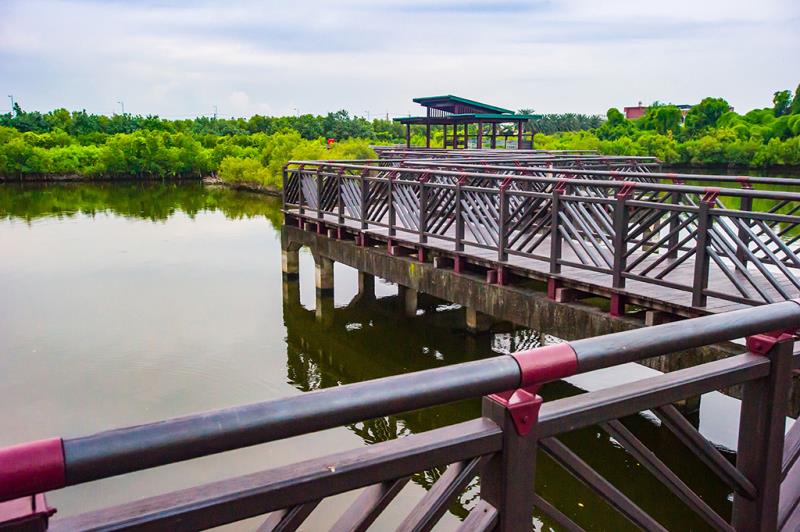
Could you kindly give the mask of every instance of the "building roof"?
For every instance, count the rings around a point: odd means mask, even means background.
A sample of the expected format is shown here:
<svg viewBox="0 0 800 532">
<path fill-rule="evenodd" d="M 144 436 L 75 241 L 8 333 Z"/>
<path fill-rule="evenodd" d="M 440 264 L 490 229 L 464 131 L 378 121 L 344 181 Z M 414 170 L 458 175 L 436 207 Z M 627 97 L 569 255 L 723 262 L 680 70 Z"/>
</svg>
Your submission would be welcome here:
<svg viewBox="0 0 800 532">
<path fill-rule="evenodd" d="M 464 106 L 471 107 L 475 112 L 507 114 L 513 114 L 512 110 L 506 109 L 472 100 L 452 95 L 435 96 L 414 98 L 413 101 L 427 107 L 438 109 L 449 112 L 453 112 L 457 104 Z"/>
</svg>

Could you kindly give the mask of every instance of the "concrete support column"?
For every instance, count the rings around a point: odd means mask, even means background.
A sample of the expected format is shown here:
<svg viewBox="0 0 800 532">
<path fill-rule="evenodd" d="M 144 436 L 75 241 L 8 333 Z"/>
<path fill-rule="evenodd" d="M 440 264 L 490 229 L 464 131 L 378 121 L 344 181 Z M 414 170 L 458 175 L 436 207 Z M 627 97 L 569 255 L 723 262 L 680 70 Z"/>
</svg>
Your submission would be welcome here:
<svg viewBox="0 0 800 532">
<path fill-rule="evenodd" d="M 418 292 L 417 290 L 400 285 L 398 285 L 398 296 L 403 307 L 404 313 L 407 317 L 415 317 L 416 315 L 418 304 Z"/>
<path fill-rule="evenodd" d="M 491 316 L 479 312 L 474 309 L 467 307 L 466 309 L 466 327 L 469 332 L 475 334 L 488 331 L 492 324 L 492 320 Z"/>
<path fill-rule="evenodd" d="M 299 273 L 299 251 L 290 249 L 282 249 L 282 273 L 289 276 L 297 276 Z"/>
<path fill-rule="evenodd" d="M 284 307 L 291 306 L 295 306 L 300 304 L 300 297 L 299 282 L 297 278 L 287 278 L 285 275 L 282 284 L 282 298 Z"/>
<path fill-rule="evenodd" d="M 327 290 L 332 291 L 334 287 L 334 264 L 333 260 L 318 255 L 314 256 L 315 262 L 315 285 L 318 290 Z"/>
<path fill-rule="evenodd" d="M 363 299 L 367 298 L 371 299 L 375 297 L 375 278 L 373 275 L 360 271 L 358 273 L 358 294 L 359 298 Z"/>
</svg>

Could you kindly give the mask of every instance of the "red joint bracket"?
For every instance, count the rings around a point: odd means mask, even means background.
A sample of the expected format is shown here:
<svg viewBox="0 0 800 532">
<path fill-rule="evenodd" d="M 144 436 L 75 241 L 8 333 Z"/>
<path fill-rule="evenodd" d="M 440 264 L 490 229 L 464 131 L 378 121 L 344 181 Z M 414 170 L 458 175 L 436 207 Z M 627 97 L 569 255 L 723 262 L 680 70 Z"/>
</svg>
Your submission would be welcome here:
<svg viewBox="0 0 800 532">
<path fill-rule="evenodd" d="M 737 176 L 736 178 L 738 182 L 739 182 L 742 189 L 753 189 L 752 182 L 751 184 L 749 176 Z"/>
<path fill-rule="evenodd" d="M 467 176 L 462 174 L 463 175 L 460 175 L 457 182 L 459 185 L 463 185 L 466 184 L 467 180 Z"/>
<path fill-rule="evenodd" d="M 609 312 L 612 316 L 619 317 L 625 315 L 625 297 L 622 295 L 617 293 L 613 293 L 610 299 Z"/>
<path fill-rule="evenodd" d="M 504 178 L 499 187 L 501 190 L 505 190 L 511 185 L 512 179 L 511 177 L 508 177 Z"/>
<path fill-rule="evenodd" d="M 34 495 L 48 491 L 65 487 L 65 466 L 62 440 L 58 437 L 10 446 L 0 449 L 0 502 Z"/>
<path fill-rule="evenodd" d="M 42 531 L 47 530 L 49 519 L 56 512 L 56 508 L 51 508 L 47 503 L 45 494 L 42 493 L 17 499 L 0 503 L 0 529 L 5 530 L 34 531 Z"/>
<path fill-rule="evenodd" d="M 623 199 L 628 197 L 636 187 L 636 183 L 631 181 L 624 181 L 621 187 L 618 191 L 616 195 L 616 199 Z"/>
<path fill-rule="evenodd" d="M 570 179 L 566 178 L 562 178 L 557 181 L 557 182 L 554 187 L 553 191 L 555 192 L 562 193 L 566 192 L 567 186 L 570 180 Z"/>
<path fill-rule="evenodd" d="M 511 354 L 519 366 L 520 370 L 520 384 L 517 389 L 506 392 L 491 395 L 490 398 L 508 408 L 518 434 L 522 436 L 527 435 L 537 422 L 542 399 L 537 393 L 542 384 L 573 375 L 577 372 L 577 356 L 573 348 L 566 342 Z"/>
<path fill-rule="evenodd" d="M 786 330 L 774 331 L 746 337 L 746 346 L 748 351 L 752 353 L 764 356 L 768 354 L 771 349 L 779 342 L 793 338 L 797 330 Z"/>
<path fill-rule="evenodd" d="M 508 277 L 508 273 L 505 267 L 501 266 L 497 268 L 497 284 L 501 286 L 506 286 L 509 280 Z"/>
<path fill-rule="evenodd" d="M 489 395 L 490 399 L 503 406 L 507 409 L 511 417 L 518 435 L 523 436 L 527 435 L 531 429 L 537 425 L 539 413 L 543 400 L 541 396 L 529 392 L 523 389 L 518 389 L 508 393 L 508 395 L 502 394 L 495 394 Z"/>
<path fill-rule="evenodd" d="M 430 173 L 424 173 L 420 175 L 418 179 L 418 182 L 423 183 L 427 183 L 429 180 Z"/>
<path fill-rule="evenodd" d="M 556 291 L 560 286 L 561 282 L 556 279 L 552 278 L 548 278 L 547 283 L 547 293 L 548 299 L 555 300 L 556 295 Z"/>
<path fill-rule="evenodd" d="M 715 187 L 710 187 L 705 189 L 705 193 L 702 199 L 701 198 L 702 203 L 710 204 L 714 204 L 720 192 L 720 189 Z"/>
</svg>

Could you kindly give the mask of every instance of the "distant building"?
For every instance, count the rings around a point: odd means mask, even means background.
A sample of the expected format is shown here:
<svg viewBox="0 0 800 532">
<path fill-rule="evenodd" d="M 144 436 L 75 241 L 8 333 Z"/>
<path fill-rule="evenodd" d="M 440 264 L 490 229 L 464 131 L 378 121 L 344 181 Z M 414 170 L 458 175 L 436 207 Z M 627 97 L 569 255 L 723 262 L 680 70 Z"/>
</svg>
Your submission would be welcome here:
<svg viewBox="0 0 800 532">
<path fill-rule="evenodd" d="M 624 112 L 626 119 L 631 120 L 641 118 L 645 113 L 649 106 L 643 106 L 641 100 L 637 106 L 628 107 L 624 107 Z"/>
<path fill-rule="evenodd" d="M 641 118 L 646 112 L 649 106 L 643 106 L 641 100 L 637 106 L 624 107 L 624 114 L 627 119 L 631 120 Z M 685 104 L 676 105 L 681 111 L 684 122 L 689 110 L 694 106 Z M 732 111 L 735 109 L 731 106 L 728 110 Z"/>
</svg>

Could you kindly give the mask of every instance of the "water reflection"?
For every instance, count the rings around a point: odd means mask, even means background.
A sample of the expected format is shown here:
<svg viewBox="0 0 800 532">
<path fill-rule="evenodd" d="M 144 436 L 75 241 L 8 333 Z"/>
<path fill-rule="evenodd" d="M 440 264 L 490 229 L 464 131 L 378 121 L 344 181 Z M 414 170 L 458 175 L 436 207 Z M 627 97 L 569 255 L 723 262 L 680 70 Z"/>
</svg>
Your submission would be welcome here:
<svg viewBox="0 0 800 532">
<path fill-rule="evenodd" d="M 0 395 L 7 399 L 0 445 L 55 435 L 71 436 L 237 404 L 261 401 L 307 391 L 462 362 L 558 341 L 545 332 L 511 329 L 473 337 L 464 330 L 464 309 L 420 294 L 420 315 L 407 318 L 398 296 L 375 297 L 376 283 L 351 271 L 336 278 L 356 294 L 350 303 L 321 294 L 308 309 L 301 305 L 299 282 L 281 282 L 279 230 L 281 217 L 277 199 L 196 185 L 115 183 L 45 186 L 0 185 L 0 347 Z M 480 401 L 474 400 L 360 422 L 344 428 L 62 490 L 51 499 L 63 515 L 118 503 L 162 491 L 177 489 L 346 449 L 422 432 L 480 416 Z M 601 430 L 592 427 L 566 435 L 562 441 L 669 528 L 699 530 L 705 527 Z M 587 529 L 618 530 L 631 528 L 624 519 L 543 455 L 538 465 L 537 490 Z M 640 415 L 625 420 L 626 425 L 723 516 L 731 513 L 727 490 L 667 432 Z M 387 512 L 400 517 L 442 473 L 441 469 L 419 473 Z M 309 529 L 325 528 L 341 513 L 342 505 L 336 501 L 312 513 Z M 475 481 L 449 510 L 462 518 L 479 495 Z M 542 390 L 547 400 L 581 392 L 577 387 L 561 381 Z M 313 290 L 302 260 L 301 279 Z"/>
<path fill-rule="evenodd" d="M 257 216 L 265 216 L 275 229 L 279 229 L 282 222 L 279 198 L 232 190 L 220 187 L 209 187 L 197 182 L 178 183 L 172 182 L 105 182 L 100 183 L 68 183 L 56 185 L 35 183 L 19 184 L 11 183 L 0 185 L 0 219 L 15 219 L 31 221 L 47 217 L 69 217 L 78 214 L 95 215 L 101 213 L 111 213 L 130 218 L 165 221 L 179 211 L 193 219 L 200 211 L 220 211 L 229 219 L 251 218 Z"/>
</svg>

